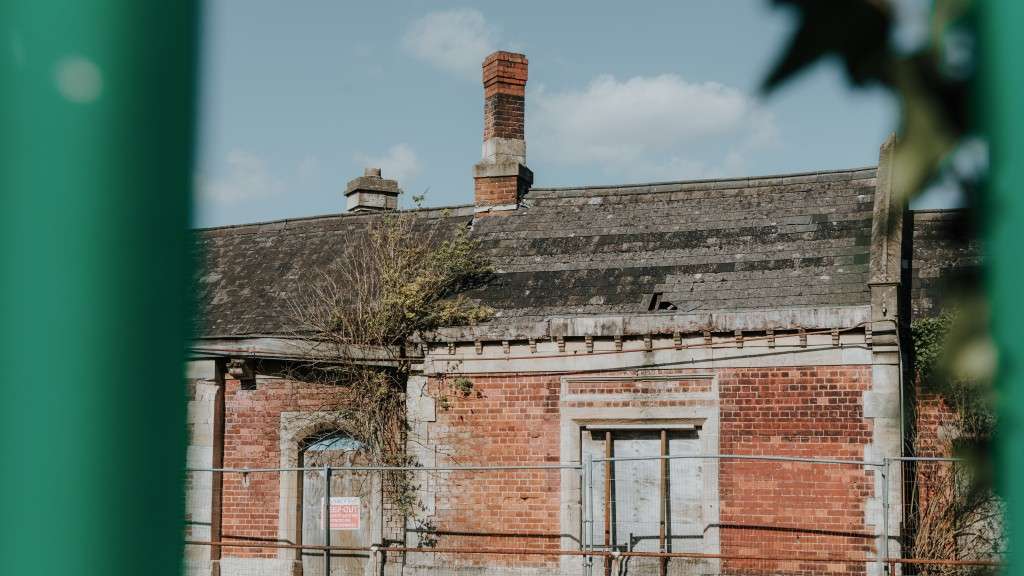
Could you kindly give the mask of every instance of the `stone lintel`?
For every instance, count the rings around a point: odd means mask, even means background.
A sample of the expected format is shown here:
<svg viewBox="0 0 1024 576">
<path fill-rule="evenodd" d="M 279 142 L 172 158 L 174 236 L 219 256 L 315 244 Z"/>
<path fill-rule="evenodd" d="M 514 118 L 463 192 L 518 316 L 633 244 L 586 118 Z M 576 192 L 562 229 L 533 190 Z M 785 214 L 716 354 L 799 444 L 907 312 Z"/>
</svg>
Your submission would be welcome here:
<svg viewBox="0 0 1024 576">
<path fill-rule="evenodd" d="M 511 176 L 516 176 L 524 180 L 530 185 L 533 181 L 533 173 L 528 167 L 521 163 L 516 161 L 506 161 L 496 162 L 482 161 L 474 166 L 474 178 L 504 177 Z"/>
<path fill-rule="evenodd" d="M 526 153 L 526 144 L 524 140 L 519 139 L 496 137 L 488 138 L 483 144 L 482 153 L 483 162 L 496 164 L 513 163 L 525 165 Z"/>
</svg>

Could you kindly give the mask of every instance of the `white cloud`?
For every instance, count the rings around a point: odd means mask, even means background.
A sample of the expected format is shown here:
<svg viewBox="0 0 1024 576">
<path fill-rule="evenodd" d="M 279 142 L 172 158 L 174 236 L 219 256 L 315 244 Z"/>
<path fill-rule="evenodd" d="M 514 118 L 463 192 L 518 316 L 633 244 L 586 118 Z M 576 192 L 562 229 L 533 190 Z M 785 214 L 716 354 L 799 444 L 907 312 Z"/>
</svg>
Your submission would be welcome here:
<svg viewBox="0 0 1024 576">
<path fill-rule="evenodd" d="M 420 160 L 414 150 L 407 143 L 400 143 L 390 147 L 384 155 L 378 156 L 372 156 L 364 154 L 357 154 L 354 159 L 365 167 L 376 167 L 381 168 L 383 178 L 398 180 L 400 186 L 404 186 L 406 182 L 413 180 L 421 168 Z"/>
<path fill-rule="evenodd" d="M 480 11 L 466 8 L 429 13 L 414 22 L 406 32 L 402 41 L 404 48 L 417 58 L 442 69 L 470 79 L 479 79 L 483 59 L 493 51 L 498 34 L 496 30 L 488 24 Z"/>
<path fill-rule="evenodd" d="M 617 176 L 650 180 L 713 177 L 741 172 L 747 156 L 752 151 L 774 145 L 778 139 L 774 116 L 758 106 L 755 100 L 737 89 L 712 82 L 692 83 L 673 73 L 650 77 L 636 77 L 621 81 L 609 75 L 597 76 L 585 89 L 551 93 L 542 87 L 527 97 L 531 113 L 527 123 L 531 156 L 558 164 L 599 166 L 606 172 Z"/>
<path fill-rule="evenodd" d="M 199 177 L 199 192 L 206 200 L 218 203 L 230 203 L 278 195 L 284 191 L 285 185 L 281 180 L 270 173 L 264 160 L 254 154 L 238 149 L 230 151 L 227 157 L 227 171 L 223 176 L 215 178 Z"/>
</svg>

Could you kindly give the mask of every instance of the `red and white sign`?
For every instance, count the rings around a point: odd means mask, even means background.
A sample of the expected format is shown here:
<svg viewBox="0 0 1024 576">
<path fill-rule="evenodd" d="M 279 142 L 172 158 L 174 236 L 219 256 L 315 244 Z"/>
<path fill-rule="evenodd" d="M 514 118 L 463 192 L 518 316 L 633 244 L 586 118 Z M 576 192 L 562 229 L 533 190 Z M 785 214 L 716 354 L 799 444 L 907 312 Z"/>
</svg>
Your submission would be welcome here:
<svg viewBox="0 0 1024 576">
<path fill-rule="evenodd" d="M 330 499 L 330 526 L 331 530 L 360 530 L 361 526 L 361 503 L 359 497 L 332 497 Z"/>
</svg>

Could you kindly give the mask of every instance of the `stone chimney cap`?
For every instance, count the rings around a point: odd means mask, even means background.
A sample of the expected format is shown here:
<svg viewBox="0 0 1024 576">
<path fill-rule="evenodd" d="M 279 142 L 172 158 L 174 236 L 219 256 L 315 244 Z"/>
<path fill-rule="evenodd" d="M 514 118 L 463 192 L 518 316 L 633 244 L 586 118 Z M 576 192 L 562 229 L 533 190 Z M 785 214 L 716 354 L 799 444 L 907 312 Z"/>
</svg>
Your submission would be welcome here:
<svg viewBox="0 0 1024 576">
<path fill-rule="evenodd" d="M 397 209 L 397 198 L 401 191 L 396 180 L 381 178 L 381 168 L 371 167 L 366 167 L 363 175 L 348 182 L 345 193 L 348 212 L 387 211 Z"/>
<path fill-rule="evenodd" d="M 347 184 L 345 195 L 348 196 L 359 191 L 372 192 L 396 195 L 400 193 L 398 182 L 394 180 L 381 178 L 381 168 L 366 168 L 363 176 L 351 180 Z"/>
</svg>

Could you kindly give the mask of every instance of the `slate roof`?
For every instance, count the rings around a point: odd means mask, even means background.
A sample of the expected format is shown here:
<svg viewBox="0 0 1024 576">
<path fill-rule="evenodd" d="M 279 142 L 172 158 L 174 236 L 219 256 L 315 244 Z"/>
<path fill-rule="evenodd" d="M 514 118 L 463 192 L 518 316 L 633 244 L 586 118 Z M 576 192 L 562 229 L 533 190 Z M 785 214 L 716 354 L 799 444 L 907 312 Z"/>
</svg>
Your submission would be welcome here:
<svg viewBox="0 0 1024 576">
<path fill-rule="evenodd" d="M 978 234 L 970 227 L 965 210 L 924 210 L 912 212 L 912 251 L 910 275 L 911 319 L 938 315 L 947 303 L 954 300 L 979 281 L 982 262 L 982 248 Z"/>
<path fill-rule="evenodd" d="M 863 305 L 870 302 L 867 281 L 875 175 L 874 167 L 793 175 L 620 186 L 531 189 L 518 210 L 474 219 L 472 206 L 416 211 L 422 225 L 448 232 L 467 225 L 500 272 L 490 284 L 472 294 L 498 311 L 494 322 L 562 316 L 660 313 L 648 311 L 654 293 L 677 313 L 837 305 Z M 211 337 L 289 334 L 289 301 L 312 272 L 329 265 L 339 255 L 342 243 L 363 231 L 377 214 L 342 214 L 196 231 L 196 245 L 205 264 L 197 279 L 200 308 L 204 313 L 203 335 Z"/>
</svg>

